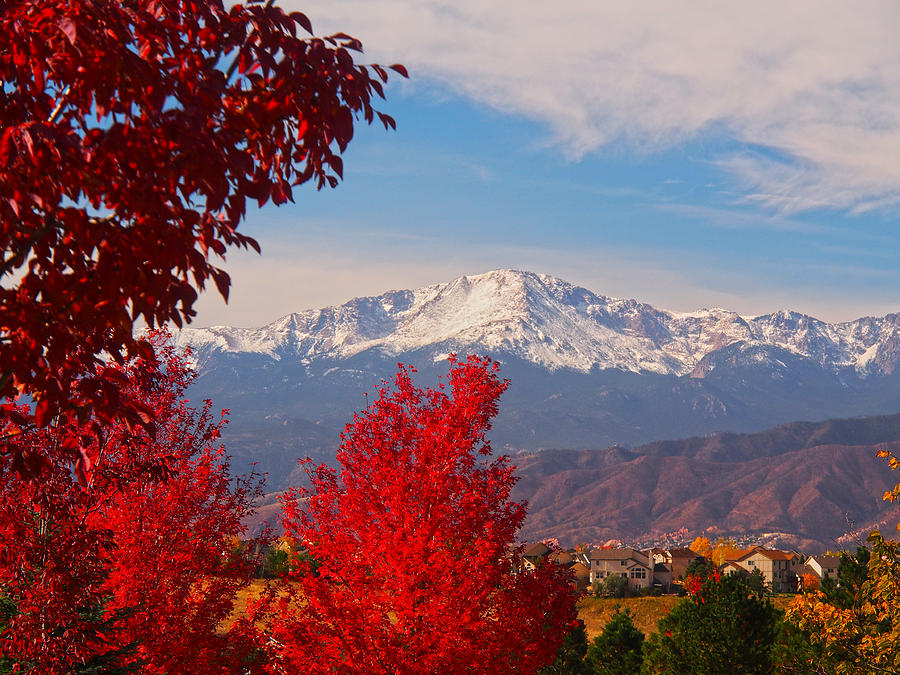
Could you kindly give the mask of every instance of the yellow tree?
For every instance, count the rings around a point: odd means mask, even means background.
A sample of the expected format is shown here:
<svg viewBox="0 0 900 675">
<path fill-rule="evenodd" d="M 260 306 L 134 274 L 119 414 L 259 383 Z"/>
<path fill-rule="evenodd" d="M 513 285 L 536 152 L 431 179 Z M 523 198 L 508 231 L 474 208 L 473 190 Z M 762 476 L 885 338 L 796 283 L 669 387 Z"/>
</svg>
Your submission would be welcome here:
<svg viewBox="0 0 900 675">
<path fill-rule="evenodd" d="M 730 557 L 737 553 L 741 550 L 733 540 L 720 537 L 717 541 L 715 546 L 711 552 L 710 556 L 713 562 L 717 566 L 722 565 Z"/>
<path fill-rule="evenodd" d="M 851 674 L 879 672 L 892 673 L 900 672 L 900 559 L 900 543 L 887 540 L 875 530 L 867 537 L 872 549 L 866 571 L 866 578 L 861 587 L 858 599 L 851 608 L 839 608 L 829 603 L 824 593 L 820 591 L 799 596 L 788 610 L 787 616 L 810 634 L 811 640 L 821 645 L 827 654 L 838 661 L 837 672 Z M 898 469 L 900 463 L 889 450 L 880 450 L 878 456 L 887 460 L 892 469 Z M 894 488 L 883 495 L 884 500 L 894 502 L 900 495 L 900 481 Z"/>
<path fill-rule="evenodd" d="M 711 558 L 713 548 L 708 538 L 701 536 L 697 536 L 689 546 L 690 550 L 698 554 L 707 558 Z"/>
</svg>

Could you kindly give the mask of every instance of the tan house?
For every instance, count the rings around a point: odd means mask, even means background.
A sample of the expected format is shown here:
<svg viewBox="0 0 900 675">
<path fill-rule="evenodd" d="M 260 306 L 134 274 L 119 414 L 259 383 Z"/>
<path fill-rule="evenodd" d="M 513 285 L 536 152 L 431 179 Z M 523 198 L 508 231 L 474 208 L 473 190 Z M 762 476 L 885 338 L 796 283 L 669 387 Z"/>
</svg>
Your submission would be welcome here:
<svg viewBox="0 0 900 675">
<path fill-rule="evenodd" d="M 694 561 L 703 557 L 688 548 L 675 548 L 671 549 L 653 548 L 648 551 L 654 563 L 654 583 L 665 592 L 671 592 L 673 585 L 680 585 L 683 581 L 687 568 Z"/>
<path fill-rule="evenodd" d="M 672 593 L 673 583 L 671 567 L 670 563 L 661 562 L 659 563 L 654 562 L 653 575 L 653 585 L 665 593 Z"/>
<path fill-rule="evenodd" d="M 629 590 L 634 591 L 650 587 L 653 583 L 654 567 L 653 559 L 647 554 L 632 548 L 618 548 L 614 549 L 594 549 L 589 553 L 590 567 L 590 583 L 601 582 L 610 575 L 618 575 L 624 577 L 627 581 Z"/>
<path fill-rule="evenodd" d="M 570 568 L 573 574 L 575 589 L 580 593 L 586 592 L 590 583 L 590 568 L 581 562 L 576 560 L 571 566 Z"/>
<path fill-rule="evenodd" d="M 834 555 L 818 555 L 811 556 L 806 560 L 806 564 L 821 580 L 827 577 L 837 580 L 837 575 L 841 557 Z"/>
<path fill-rule="evenodd" d="M 568 567 L 572 565 L 576 559 L 573 551 L 557 550 L 551 552 L 548 556 L 548 560 L 562 567 Z"/>
<path fill-rule="evenodd" d="M 703 560 L 703 557 L 689 548 L 675 548 L 668 551 L 669 562 L 671 565 L 671 571 L 673 582 L 682 581 L 690 564 L 696 560 Z"/>
<path fill-rule="evenodd" d="M 590 570 L 588 566 L 584 564 L 573 550 L 568 551 L 564 550 L 555 550 L 548 555 L 546 560 L 571 571 L 573 576 L 573 586 L 577 592 L 582 593 L 586 591 L 590 582 Z"/>
<path fill-rule="evenodd" d="M 720 568 L 731 565 L 737 566 L 752 574 L 754 570 L 759 570 L 768 588 L 773 592 L 796 592 L 798 588 L 798 572 L 800 565 L 799 557 L 796 553 L 770 549 L 759 546 L 743 550 L 727 558 L 724 565 Z"/>
<path fill-rule="evenodd" d="M 748 573 L 746 569 L 740 565 L 733 561 L 727 561 L 718 568 L 721 574 L 725 575 L 728 574 L 740 574 L 747 575 Z"/>
</svg>

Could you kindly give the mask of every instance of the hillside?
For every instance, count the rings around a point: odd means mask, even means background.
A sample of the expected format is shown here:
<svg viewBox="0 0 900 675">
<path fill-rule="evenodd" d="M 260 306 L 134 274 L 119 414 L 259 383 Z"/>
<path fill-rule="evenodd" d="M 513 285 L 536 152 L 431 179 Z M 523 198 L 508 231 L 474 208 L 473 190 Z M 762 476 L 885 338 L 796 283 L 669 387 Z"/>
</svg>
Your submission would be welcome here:
<svg viewBox="0 0 900 675">
<path fill-rule="evenodd" d="M 882 493 L 897 481 L 885 463 L 874 456 L 878 449 L 900 445 L 900 415 L 784 425 L 756 434 L 722 434 L 701 438 L 654 443 L 629 450 L 546 451 L 514 458 L 521 478 L 514 495 L 529 502 L 529 516 L 522 536 L 532 540 L 554 535 L 567 543 L 612 539 L 648 540 L 684 527 L 693 535 L 703 533 L 711 537 L 734 533 L 771 535 L 781 543 L 815 551 L 847 543 L 849 530 L 864 530 L 900 518 L 897 508 L 880 500 Z"/>
</svg>

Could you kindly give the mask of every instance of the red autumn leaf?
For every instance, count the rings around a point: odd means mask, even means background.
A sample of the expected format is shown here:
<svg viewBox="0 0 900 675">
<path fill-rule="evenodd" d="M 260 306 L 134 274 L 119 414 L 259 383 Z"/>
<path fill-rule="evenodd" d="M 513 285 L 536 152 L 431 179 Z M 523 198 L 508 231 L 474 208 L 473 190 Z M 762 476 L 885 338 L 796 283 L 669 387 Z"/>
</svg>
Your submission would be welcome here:
<svg viewBox="0 0 900 675">
<path fill-rule="evenodd" d="M 405 78 L 409 79 L 409 75 L 406 67 L 401 64 L 394 64 L 388 67 L 397 72 Z"/>
<path fill-rule="evenodd" d="M 308 19 L 306 15 L 300 12 L 291 12 L 290 17 L 304 29 L 308 34 L 313 34 L 313 32 L 310 20 Z"/>
</svg>

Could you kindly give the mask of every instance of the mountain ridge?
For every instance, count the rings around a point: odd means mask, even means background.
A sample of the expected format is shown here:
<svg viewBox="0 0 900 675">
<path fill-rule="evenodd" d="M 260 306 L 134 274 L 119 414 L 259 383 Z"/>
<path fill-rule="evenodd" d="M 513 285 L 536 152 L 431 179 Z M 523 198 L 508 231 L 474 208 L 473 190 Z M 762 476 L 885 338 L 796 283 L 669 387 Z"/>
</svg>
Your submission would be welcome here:
<svg viewBox="0 0 900 675">
<path fill-rule="evenodd" d="M 858 377 L 891 375 L 900 366 L 900 313 L 833 324 L 787 309 L 753 317 L 718 308 L 676 313 L 643 303 L 604 296 L 549 275 L 512 270 L 495 270 L 413 290 L 392 290 L 377 296 L 355 298 L 341 305 L 292 313 L 260 328 L 184 328 L 177 336 L 178 345 L 193 347 L 200 360 L 212 352 L 253 353 L 275 358 L 344 359 L 374 349 L 393 356 L 428 349 L 437 361 L 449 351 L 486 350 L 496 356 L 513 355 L 552 371 L 563 369 L 586 372 L 596 369 L 705 378 L 721 367 L 762 362 L 777 366 L 784 356 L 800 358 L 836 374 L 845 373 Z"/>
<path fill-rule="evenodd" d="M 754 434 L 724 434 L 659 442 L 629 449 L 543 451 L 514 457 L 518 481 L 512 497 L 529 501 L 528 515 L 521 535 L 528 540 L 554 536 L 566 544 L 617 539 L 648 543 L 680 529 L 689 538 L 702 534 L 711 538 L 733 535 L 758 536 L 774 545 L 802 547 L 809 552 L 850 545 L 870 530 L 900 519 L 896 506 L 881 501 L 881 494 L 896 482 L 896 475 L 875 454 L 880 448 L 896 451 L 900 442 L 900 414 L 786 424 Z"/>
</svg>

